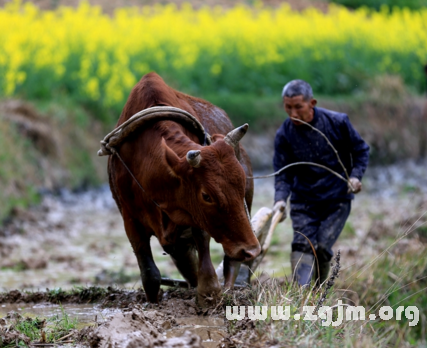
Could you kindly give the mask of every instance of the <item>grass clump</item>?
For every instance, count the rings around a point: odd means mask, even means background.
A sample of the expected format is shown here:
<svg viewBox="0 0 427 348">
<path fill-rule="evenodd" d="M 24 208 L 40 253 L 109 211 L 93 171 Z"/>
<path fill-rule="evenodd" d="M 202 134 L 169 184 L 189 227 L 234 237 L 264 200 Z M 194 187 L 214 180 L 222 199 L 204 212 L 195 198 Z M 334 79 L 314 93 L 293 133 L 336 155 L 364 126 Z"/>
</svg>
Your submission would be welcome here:
<svg viewBox="0 0 427 348">
<path fill-rule="evenodd" d="M 69 343 L 73 341 L 69 339 L 66 342 L 65 339 L 71 336 L 73 332 L 77 327 L 77 319 L 69 316 L 61 305 L 61 314 L 49 318 L 29 317 L 24 317 L 16 312 L 11 312 L 4 318 L 0 322 L 0 347 L 4 348 L 21 347 L 27 347 L 36 342 L 41 343 L 50 344 L 57 343 L 55 344 Z"/>
<path fill-rule="evenodd" d="M 346 271 L 343 277 L 343 281 L 349 285 L 346 286 L 359 295 L 361 304 L 370 309 L 370 313 L 377 313 L 382 306 L 391 306 L 395 312 L 400 305 L 406 307 L 413 306 L 417 307 L 419 311 L 419 323 L 411 328 L 409 325 L 410 320 L 404 314 L 399 321 L 394 317 L 388 321 L 384 321 L 376 323 L 376 327 L 382 331 L 390 329 L 392 326 L 396 331 L 396 339 L 400 342 L 407 342 L 411 344 L 416 344 L 426 339 L 426 325 L 425 321 L 427 317 L 427 261 L 425 257 L 425 249 L 415 251 L 411 251 L 400 253 L 396 250 L 390 252 L 366 269 L 362 269 L 356 272 Z"/>
<path fill-rule="evenodd" d="M 273 345 L 283 347 L 383 347 L 422 346 L 426 339 L 425 322 L 427 303 L 426 298 L 427 261 L 419 255 L 413 255 L 420 261 L 409 263 L 409 252 L 404 258 L 393 261 L 386 257 L 371 265 L 364 276 L 357 276 L 348 269 L 340 270 L 340 256 L 338 252 L 328 280 L 320 287 L 301 287 L 286 279 L 272 278 L 257 284 L 250 289 L 225 293 L 222 298 L 222 306 L 267 306 L 267 314 L 265 320 L 250 320 L 247 313 L 244 320 L 231 320 L 227 322 L 230 336 L 222 341 L 225 347 L 246 347 L 251 346 L 264 347 Z M 420 311 L 419 322 L 414 326 L 408 325 L 414 322 L 403 314 L 400 319 L 396 318 L 398 306 L 416 306 Z M 279 306 L 288 307 L 288 317 L 281 320 L 274 320 L 271 306 Z M 364 308 L 364 318 L 355 319 L 346 313 L 350 306 L 360 306 Z M 393 310 L 393 317 L 389 320 L 383 320 L 379 316 L 381 306 L 390 306 Z M 310 306 L 313 314 L 319 316 L 312 320 L 307 316 L 309 312 L 306 306 Z M 329 308 L 326 316 L 319 317 L 325 307 Z M 375 313 L 375 320 L 369 317 Z M 340 320 L 340 310 L 343 316 Z M 352 281 L 357 278 L 354 285 Z"/>
</svg>

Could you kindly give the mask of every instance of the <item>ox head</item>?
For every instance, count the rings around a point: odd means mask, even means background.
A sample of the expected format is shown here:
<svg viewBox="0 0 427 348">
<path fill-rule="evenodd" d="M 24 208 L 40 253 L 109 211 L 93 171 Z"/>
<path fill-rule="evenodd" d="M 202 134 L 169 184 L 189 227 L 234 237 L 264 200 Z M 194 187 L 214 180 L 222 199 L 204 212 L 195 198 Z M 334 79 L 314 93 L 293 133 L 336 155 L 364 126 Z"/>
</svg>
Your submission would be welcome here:
<svg viewBox="0 0 427 348">
<path fill-rule="evenodd" d="M 171 209 L 167 212 L 171 219 L 177 223 L 186 223 L 194 227 L 198 227 L 208 232 L 217 242 L 222 244 L 225 252 L 230 258 L 240 261 L 249 261 L 258 255 L 260 251 L 260 246 L 251 226 L 244 202 L 245 197 L 246 175 L 235 155 L 235 148 L 248 129 L 247 124 L 233 130 L 225 136 L 221 135 L 214 135 L 212 144 L 205 147 L 199 146 L 193 149 L 182 151 L 180 156 L 163 141 L 162 145 L 165 150 L 165 155 L 171 174 L 180 180 L 179 196 L 185 199 L 175 199 L 176 209 Z M 187 217 L 187 221 L 178 221 L 183 215 Z M 180 212 L 179 217 L 173 214 L 178 211 Z"/>
</svg>

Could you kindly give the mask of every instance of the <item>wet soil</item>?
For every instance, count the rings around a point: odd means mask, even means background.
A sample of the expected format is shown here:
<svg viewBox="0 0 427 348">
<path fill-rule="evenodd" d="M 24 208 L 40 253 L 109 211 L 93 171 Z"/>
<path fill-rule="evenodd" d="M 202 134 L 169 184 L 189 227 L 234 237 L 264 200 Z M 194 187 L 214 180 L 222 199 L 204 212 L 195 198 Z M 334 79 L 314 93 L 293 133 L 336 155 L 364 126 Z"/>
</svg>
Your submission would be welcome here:
<svg viewBox="0 0 427 348">
<path fill-rule="evenodd" d="M 100 304 L 86 304 L 71 303 L 65 304 L 55 304 L 50 302 L 32 303 L 16 303 L 6 303 L 0 305 L 0 317 L 6 317 L 9 312 L 16 312 L 23 316 L 48 318 L 62 315 L 65 311 L 71 318 L 75 318 L 83 325 L 101 322 L 106 318 L 121 310 L 117 308 L 105 308 Z"/>
<path fill-rule="evenodd" d="M 227 334 L 227 328 L 225 323 L 223 306 L 220 302 L 216 308 L 204 309 L 197 306 L 195 302 L 195 289 L 186 290 L 170 288 L 163 291 L 161 304 L 157 305 L 146 303 L 144 294 L 141 290 L 131 291 L 120 289 L 94 287 L 66 292 L 62 291 L 38 292 L 23 292 L 16 290 L 0 295 L 0 317 L 5 319 L 0 322 L 0 333 L 3 343 L 19 339 L 29 344 L 28 338 L 23 337 L 10 321 L 14 318 L 18 318 L 22 321 L 38 318 L 48 319 L 52 317 L 66 315 L 79 321 L 78 329 L 70 331 L 68 339 L 79 346 L 102 347 L 106 346 L 121 347 L 186 347 L 191 348 L 208 347 L 215 347 Z M 235 290 L 241 293 L 245 290 Z"/>
<path fill-rule="evenodd" d="M 16 210 L 14 216 L 0 229 L 0 318 L 13 311 L 26 315 L 48 317 L 64 310 L 88 327 L 82 331 L 76 330 L 73 340 L 81 345 L 123 347 L 143 346 L 142 341 L 149 347 L 215 347 L 227 334 L 227 328 L 224 324 L 224 303 L 215 308 L 201 309 L 195 304 L 195 290 L 162 287 L 162 302 L 157 306 L 147 304 L 141 286 L 137 264 L 124 230 L 121 217 L 111 197 L 108 187 L 81 193 L 62 192 L 58 195 L 46 195 L 39 206 L 25 211 Z M 374 257 L 405 232 L 413 231 L 388 251 L 395 254 L 426 249 L 427 236 L 421 227 L 426 221 L 423 214 L 427 211 L 427 179 L 424 174 L 425 163 L 407 162 L 393 166 L 369 169 L 364 182 L 364 192 L 358 195 L 353 203 L 352 213 L 334 249 L 340 249 L 343 270 L 360 264 L 362 254 L 364 260 Z M 277 227 L 268 255 L 264 259 L 257 274 L 261 283 L 270 276 L 285 277 L 290 273 L 289 257 L 292 234 L 291 223 L 288 219 Z M 273 179 L 256 180 L 253 214 L 263 206 L 271 207 L 273 202 Z M 157 241 L 152 239 L 154 257 L 163 277 L 180 278 L 171 260 L 163 252 Z M 212 243 L 212 258 L 215 267 L 220 263 L 223 253 L 220 245 Z"/>
<path fill-rule="evenodd" d="M 29 335 L 21 334 L 23 322 L 29 324 L 39 320 L 37 329 L 43 330 L 50 317 L 67 315 L 71 320 L 76 318 L 79 322 L 78 328 L 67 331 L 62 337 L 67 339 L 67 341 L 59 339 L 57 344 L 62 345 L 68 343 L 79 346 L 104 347 L 185 347 L 190 348 L 215 347 L 226 334 L 224 318 L 191 316 L 178 318 L 174 316 L 166 314 L 160 310 L 147 308 L 138 304 L 133 304 L 130 308 L 109 310 L 103 309 L 99 306 L 81 305 L 67 305 L 59 307 L 49 304 L 39 304 L 24 308 L 16 304 L 14 305 L 2 305 L 2 309 L 11 310 L 4 314 L 0 310 L 0 347 L 7 346 L 19 341 L 31 346 L 43 345 L 43 340 L 39 342 Z"/>
<path fill-rule="evenodd" d="M 116 207 L 108 187 L 104 186 L 98 189 L 83 193 L 71 193 L 65 190 L 59 195 L 46 195 L 39 206 L 27 211 L 16 210 L 12 219 L 0 229 L 0 291 L 18 289 L 35 291 L 56 288 L 68 289 L 80 285 L 86 286 L 118 284 L 126 288 L 136 289 L 140 287 L 139 271 L 137 262 L 125 233 L 121 216 Z M 182 278 L 168 255 L 165 255 L 157 240 L 153 238 L 151 242 L 154 258 L 162 276 L 173 278 Z M 257 183 L 253 211 L 257 211 L 262 206 L 271 206 L 273 201 L 272 180 L 264 180 Z M 211 254 L 215 268 L 222 261 L 223 253 L 221 245 L 211 241 Z"/>
</svg>

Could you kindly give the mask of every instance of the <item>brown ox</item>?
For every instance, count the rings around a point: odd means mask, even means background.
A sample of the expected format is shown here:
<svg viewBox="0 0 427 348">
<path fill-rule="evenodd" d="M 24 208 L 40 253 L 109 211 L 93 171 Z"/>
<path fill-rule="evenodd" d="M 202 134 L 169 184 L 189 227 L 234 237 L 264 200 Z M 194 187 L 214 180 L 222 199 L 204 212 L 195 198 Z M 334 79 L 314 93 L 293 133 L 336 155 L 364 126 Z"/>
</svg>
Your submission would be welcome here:
<svg viewBox="0 0 427 348">
<path fill-rule="evenodd" d="M 253 193 L 253 181 L 245 178 L 252 175 L 250 160 L 240 145 L 231 146 L 225 137 L 234 128 L 223 110 L 203 100 L 179 92 L 166 85 L 162 78 L 155 73 L 149 73 L 142 78 L 132 90 L 118 122 L 117 127 L 141 110 L 155 106 L 172 106 L 185 110 L 197 118 L 212 137 L 212 145 L 202 146 L 197 136 L 180 124 L 172 121 L 160 121 L 138 130 L 116 150 L 145 191 L 141 189 L 136 181 L 116 156 L 110 156 L 108 166 L 110 187 L 123 218 L 126 232 L 138 261 L 143 285 L 147 298 L 151 302 L 157 302 L 161 279 L 160 273 L 154 262 L 150 245 L 150 237 L 155 235 L 164 249 L 172 258 L 179 271 L 190 285 L 197 288 L 199 304 L 208 305 L 208 298 L 215 298 L 221 289 L 210 258 L 209 243 L 211 237 L 223 246 L 227 259 L 226 285 L 230 286 L 234 281 L 230 266 L 234 261 L 249 261 L 259 254 L 260 246 L 253 232 L 244 207 L 244 198 L 250 210 Z"/>
</svg>

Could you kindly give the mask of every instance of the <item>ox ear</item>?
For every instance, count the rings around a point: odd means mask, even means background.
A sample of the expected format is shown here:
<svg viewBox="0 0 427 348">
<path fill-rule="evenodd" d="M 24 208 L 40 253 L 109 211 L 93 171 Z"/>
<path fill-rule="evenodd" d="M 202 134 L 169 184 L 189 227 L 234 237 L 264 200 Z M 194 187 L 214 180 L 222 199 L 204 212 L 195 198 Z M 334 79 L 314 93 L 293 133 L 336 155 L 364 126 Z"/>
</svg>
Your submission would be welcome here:
<svg viewBox="0 0 427 348">
<path fill-rule="evenodd" d="M 182 162 L 178 155 L 167 145 L 164 138 L 162 138 L 161 145 L 164 151 L 165 159 L 170 169 L 171 174 L 175 176 L 180 176 L 179 174 L 181 170 L 182 166 Z"/>
<path fill-rule="evenodd" d="M 213 144 L 214 143 L 219 140 L 224 140 L 225 136 L 221 134 L 215 134 L 211 136 L 211 140 Z"/>
</svg>

